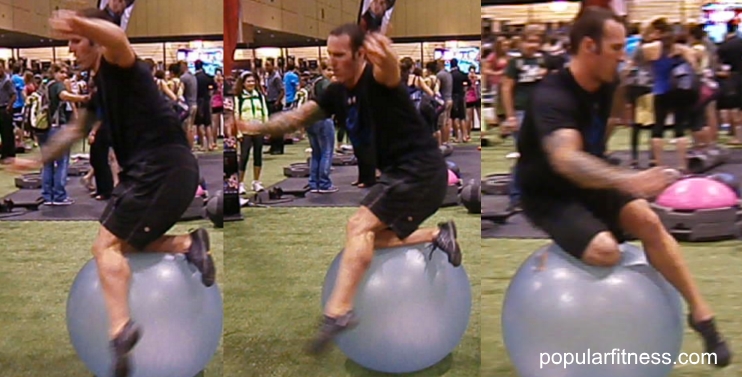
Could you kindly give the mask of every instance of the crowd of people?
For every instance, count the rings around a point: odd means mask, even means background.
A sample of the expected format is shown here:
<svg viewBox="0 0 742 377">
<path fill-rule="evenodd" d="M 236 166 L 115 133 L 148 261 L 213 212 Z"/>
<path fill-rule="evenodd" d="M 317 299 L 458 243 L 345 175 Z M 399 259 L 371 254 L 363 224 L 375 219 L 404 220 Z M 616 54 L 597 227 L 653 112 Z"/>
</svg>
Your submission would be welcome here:
<svg viewBox="0 0 742 377">
<path fill-rule="evenodd" d="M 264 136 L 260 135 L 244 135 L 231 126 L 227 129 L 239 139 L 240 151 L 239 176 L 240 194 L 257 193 L 265 189 L 261 179 L 264 153 L 275 155 L 283 154 L 286 140 L 308 138 L 311 149 L 309 187 L 312 193 L 330 194 L 338 191 L 330 176 L 333 153 L 352 150 L 358 161 L 358 179 L 352 184 L 360 188 L 367 188 L 376 184 L 378 173 L 367 143 L 344 118 L 333 117 L 319 121 L 311 127 L 291 135 Z M 473 66 L 465 73 L 460 68 L 456 59 L 450 60 L 448 70 L 443 60 L 423 63 L 404 56 L 399 62 L 399 69 L 408 94 L 439 144 L 470 143 L 474 122 L 481 118 L 481 95 L 479 74 Z M 289 59 L 285 67 L 278 66 L 275 58 L 267 58 L 263 66 L 250 70 L 236 71 L 225 89 L 225 108 L 229 107 L 234 110 L 233 117 L 238 120 L 266 122 L 272 115 L 297 108 L 312 99 L 320 98 L 325 89 L 335 80 L 332 69 L 327 60 L 320 61 L 316 69 L 299 70 L 293 60 Z M 253 169 L 249 187 L 245 184 L 251 155 Z M 248 199 L 242 199 L 244 205 Z"/>
<path fill-rule="evenodd" d="M 624 59 L 619 68 L 619 81 L 611 123 L 630 127 L 631 167 L 640 168 L 639 157 L 642 131 L 651 134 L 649 167 L 667 164 L 662 154 L 667 144 L 674 145 L 678 155 L 679 166 L 672 166 L 682 172 L 688 172 L 687 156 L 721 147 L 720 131 L 728 131 L 729 139 L 725 144 L 739 146 L 742 129 L 739 110 L 741 105 L 742 42 L 736 24 L 730 23 L 725 40 L 718 45 L 709 39 L 702 25 L 689 24 L 677 27 L 663 17 L 644 24 L 626 24 L 627 35 Z M 492 35 L 484 41 L 483 89 L 485 121 L 490 131 L 482 141 L 487 146 L 495 128 L 499 137 L 517 139 L 531 92 L 548 75 L 568 66 L 571 59 L 569 34 L 570 24 L 547 33 L 540 25 L 528 25 L 517 35 Z M 677 90 L 673 86 L 682 77 L 692 78 L 694 87 L 690 90 Z M 519 188 L 514 184 L 510 189 L 511 201 L 510 210 L 518 210 Z M 665 138 L 665 132 L 671 125 L 673 130 L 672 138 Z M 509 157 L 517 158 L 519 153 L 514 151 Z"/>
<path fill-rule="evenodd" d="M 63 128 L 76 120 L 80 109 L 87 107 L 95 90 L 91 72 L 79 69 L 67 62 L 53 62 L 47 71 L 39 72 L 40 66 L 29 67 L 26 60 L 11 62 L 9 71 L 3 62 L 0 66 L 0 104 L 8 110 L 0 113 L 0 134 L 2 145 L 0 161 L 8 161 L 20 153 L 25 153 L 38 146 L 43 147 L 47 141 Z M 215 76 L 207 75 L 200 60 L 195 62 L 195 73 L 189 70 L 187 62 L 183 61 L 170 64 L 166 70 L 151 59 L 145 59 L 161 94 L 168 99 L 179 115 L 194 153 L 216 150 L 224 106 L 222 91 L 224 82 L 222 73 L 217 71 Z M 90 196 L 101 201 L 108 200 L 118 182 L 119 167 L 111 150 L 111 137 L 107 128 L 99 122 L 89 130 L 87 141 L 90 146 L 89 159 L 91 169 L 81 179 L 82 184 L 90 191 Z M 68 195 L 67 185 L 71 156 L 70 151 L 55 161 L 45 164 L 41 172 L 42 196 L 45 206 L 65 206 L 74 204 L 76 200 Z"/>
</svg>

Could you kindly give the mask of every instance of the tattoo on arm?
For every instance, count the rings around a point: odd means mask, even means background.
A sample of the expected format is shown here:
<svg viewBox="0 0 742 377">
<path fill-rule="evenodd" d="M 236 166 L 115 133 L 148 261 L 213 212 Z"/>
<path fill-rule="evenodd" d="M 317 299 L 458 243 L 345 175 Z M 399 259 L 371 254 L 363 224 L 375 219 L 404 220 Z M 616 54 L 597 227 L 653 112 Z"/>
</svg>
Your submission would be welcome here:
<svg viewBox="0 0 742 377">
<path fill-rule="evenodd" d="M 631 173 L 611 165 L 601 159 L 581 150 L 579 139 L 580 135 L 575 130 L 560 130 L 547 137 L 545 144 L 545 149 L 555 170 L 580 187 L 592 189 L 601 189 L 616 188 L 631 176 Z"/>
<path fill-rule="evenodd" d="M 261 133 L 276 136 L 288 134 L 301 128 L 307 127 L 328 117 L 315 101 L 310 101 L 296 109 L 291 111 L 281 112 L 271 117 L 269 121 L 262 124 Z"/>
<path fill-rule="evenodd" d="M 42 163 L 48 163 L 57 160 L 67 152 L 75 142 L 81 139 L 85 136 L 84 132 L 92 127 L 97 120 L 95 116 L 91 116 L 87 111 L 81 111 L 80 116 L 76 123 L 63 127 L 61 131 L 48 141 L 46 145 L 41 149 L 42 153 Z"/>
</svg>

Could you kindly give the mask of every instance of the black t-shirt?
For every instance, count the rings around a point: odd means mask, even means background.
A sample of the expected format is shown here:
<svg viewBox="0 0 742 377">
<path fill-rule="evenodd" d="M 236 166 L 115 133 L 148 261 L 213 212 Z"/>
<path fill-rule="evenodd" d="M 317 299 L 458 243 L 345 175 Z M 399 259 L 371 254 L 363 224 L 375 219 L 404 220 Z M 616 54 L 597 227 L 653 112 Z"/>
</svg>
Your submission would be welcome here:
<svg viewBox="0 0 742 377">
<path fill-rule="evenodd" d="M 383 170 L 429 154 L 440 154 L 436 141 L 412 102 L 403 82 L 393 89 L 376 82 L 373 76 L 373 66 L 368 62 L 365 70 L 353 89 L 349 89 L 339 83 L 330 84 L 321 97 L 315 100 L 328 117 L 334 115 L 338 118 L 345 119 L 344 123 L 354 144 L 373 146 L 376 151 L 377 168 Z"/>
<path fill-rule="evenodd" d="M 452 83 L 452 96 L 464 97 L 465 91 L 465 86 L 472 85 L 467 75 L 457 68 L 452 70 L 451 69 Z"/>
<path fill-rule="evenodd" d="M 198 71 L 195 76 L 197 83 L 197 99 L 201 100 L 210 98 L 210 93 L 216 86 L 214 78 L 203 71 Z"/>
<path fill-rule="evenodd" d="M 555 195 L 567 196 L 574 193 L 576 186 L 553 169 L 544 150 L 544 139 L 555 131 L 561 129 L 576 129 L 582 134 L 584 150 L 594 156 L 603 157 L 606 150 L 606 135 L 607 123 L 611 110 L 613 95 L 617 85 L 605 85 L 596 92 L 592 93 L 587 92 L 576 82 L 568 68 L 548 76 L 536 87 L 528 104 L 524 120 L 520 130 L 518 145 L 520 156 L 517 166 L 519 183 L 524 193 Z"/>
<path fill-rule="evenodd" d="M 108 128 L 111 141 L 118 162 L 124 169 L 152 151 L 166 145 L 179 144 L 188 147 L 187 139 L 174 110 L 159 90 L 149 68 L 141 59 L 137 59 L 133 67 L 123 68 L 112 64 L 101 58 L 99 70 L 94 79 L 97 90 L 96 100 L 91 103 L 91 111 L 100 114 L 103 126 Z"/>
<path fill-rule="evenodd" d="M 724 41 L 717 49 L 717 54 L 719 58 L 719 63 L 731 66 L 731 71 L 742 75 L 742 38 L 734 37 Z"/>
</svg>

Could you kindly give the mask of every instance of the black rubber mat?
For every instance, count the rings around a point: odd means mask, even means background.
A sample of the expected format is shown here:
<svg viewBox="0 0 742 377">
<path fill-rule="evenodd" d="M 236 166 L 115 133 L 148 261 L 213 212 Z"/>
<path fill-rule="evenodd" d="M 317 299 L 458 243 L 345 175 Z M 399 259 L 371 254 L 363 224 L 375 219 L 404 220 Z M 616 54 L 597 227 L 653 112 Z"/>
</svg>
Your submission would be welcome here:
<svg viewBox="0 0 742 377">
<path fill-rule="evenodd" d="M 69 197 L 75 200 L 75 204 L 68 206 L 40 206 L 38 211 L 29 211 L 19 208 L 10 213 L 0 213 L 0 220 L 27 221 L 98 221 L 105 207 L 106 202 L 96 200 L 90 197 L 89 192 L 80 182 L 79 177 L 70 177 L 66 188 L 68 192 Z M 215 192 L 223 186 L 223 158 L 220 154 L 205 154 L 198 157 L 201 174 L 205 181 L 210 192 Z M 40 190 L 19 190 L 5 197 L 17 203 L 32 202 L 40 197 Z"/>
<path fill-rule="evenodd" d="M 330 176 L 335 186 L 339 188 L 338 192 L 327 194 L 306 193 L 306 197 L 298 197 L 287 195 L 282 199 L 291 198 L 291 200 L 279 200 L 274 202 L 269 199 L 268 191 L 275 187 L 286 189 L 301 188 L 308 184 L 308 178 L 288 178 L 268 188 L 260 194 L 257 202 L 276 207 L 357 207 L 369 189 L 360 189 L 350 184 L 357 179 L 357 166 L 334 166 Z M 465 183 L 472 179 L 481 179 L 481 155 L 476 144 L 468 145 L 456 146 L 454 152 L 446 159 L 457 164 L 461 172 L 462 179 Z"/>
</svg>

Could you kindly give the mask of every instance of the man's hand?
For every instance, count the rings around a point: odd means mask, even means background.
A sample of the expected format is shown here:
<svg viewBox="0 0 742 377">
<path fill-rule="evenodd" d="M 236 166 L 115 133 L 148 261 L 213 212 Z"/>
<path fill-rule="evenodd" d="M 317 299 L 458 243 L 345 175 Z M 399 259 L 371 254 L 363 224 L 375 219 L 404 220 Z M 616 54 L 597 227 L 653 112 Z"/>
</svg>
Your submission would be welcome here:
<svg viewBox="0 0 742 377">
<path fill-rule="evenodd" d="M 76 27 L 75 26 L 80 18 L 74 11 L 68 10 L 58 10 L 53 13 L 49 21 L 49 24 L 53 35 L 58 39 L 68 40 L 78 38 L 80 37 L 75 34 Z"/>
<path fill-rule="evenodd" d="M 364 48 L 366 52 L 367 59 L 375 66 L 383 66 L 386 60 L 390 54 L 393 54 L 391 47 L 391 40 L 382 34 L 378 33 L 371 33 L 365 36 Z"/>
<path fill-rule="evenodd" d="M 619 189 L 640 198 L 648 199 L 656 197 L 664 191 L 669 186 L 675 182 L 680 178 L 680 174 L 677 170 L 659 167 L 656 167 L 634 174 L 620 184 Z"/>
<path fill-rule="evenodd" d="M 0 165 L 6 170 L 13 173 L 19 174 L 23 174 L 32 172 L 40 170 L 42 167 L 41 161 L 33 159 L 13 158 L 9 158 L 4 161 L 7 165 Z"/>
</svg>

